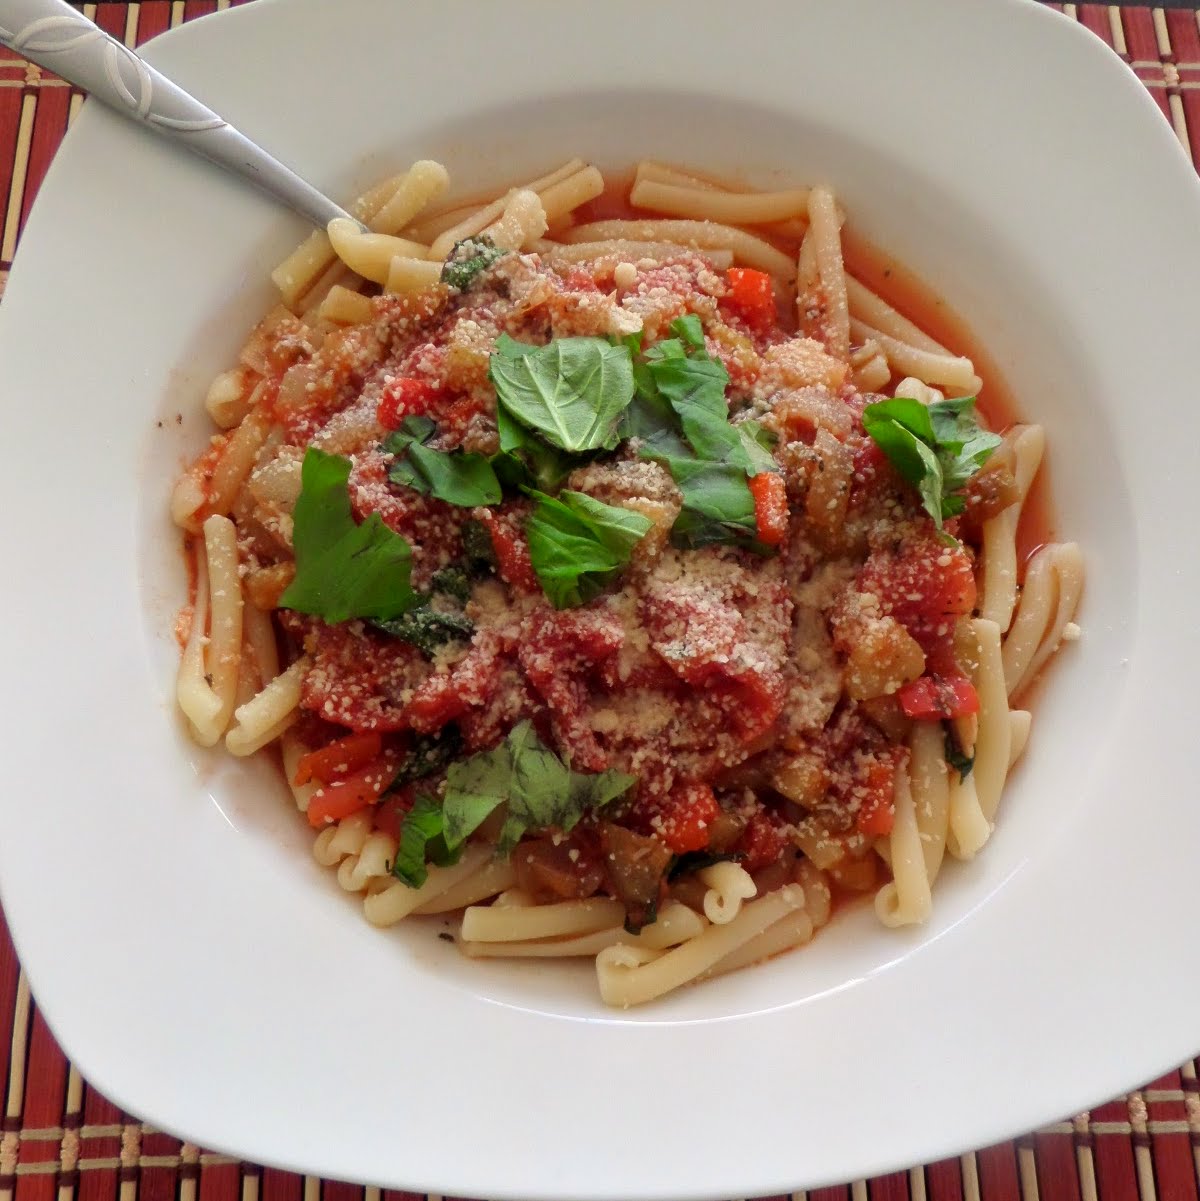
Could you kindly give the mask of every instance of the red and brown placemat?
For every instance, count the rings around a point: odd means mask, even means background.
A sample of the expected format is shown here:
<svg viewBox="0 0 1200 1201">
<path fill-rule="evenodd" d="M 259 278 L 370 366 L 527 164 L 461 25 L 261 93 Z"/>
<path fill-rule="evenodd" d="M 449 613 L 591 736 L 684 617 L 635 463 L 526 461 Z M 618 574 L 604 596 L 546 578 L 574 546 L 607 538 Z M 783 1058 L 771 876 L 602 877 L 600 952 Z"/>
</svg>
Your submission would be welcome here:
<svg viewBox="0 0 1200 1201">
<path fill-rule="evenodd" d="M 419 1201 L 414 1195 L 324 1180 L 242 1162 L 173 1138 L 123 1112 L 85 1082 L 57 1046 L 30 994 L 0 912 L 0 1201 L 372 1201 Z M 1013 1141 L 879 1178 L 794 1195 L 812 1201 L 1186 1201 L 1200 1201 L 1200 1087 L 1195 1060 L 1145 1087 Z M 1129 64 L 1159 105 L 1190 157 L 1200 165 L 1200 0 L 1176 0 L 1161 8 L 1078 4 L 1052 5 L 1095 32 Z M 54 152 L 84 98 L 52 75 L 0 47 L 0 296 L 25 218 Z M 135 46 L 183 22 L 248 0 L 146 0 L 140 3 L 99 2 L 79 6 L 109 32 Z"/>
</svg>

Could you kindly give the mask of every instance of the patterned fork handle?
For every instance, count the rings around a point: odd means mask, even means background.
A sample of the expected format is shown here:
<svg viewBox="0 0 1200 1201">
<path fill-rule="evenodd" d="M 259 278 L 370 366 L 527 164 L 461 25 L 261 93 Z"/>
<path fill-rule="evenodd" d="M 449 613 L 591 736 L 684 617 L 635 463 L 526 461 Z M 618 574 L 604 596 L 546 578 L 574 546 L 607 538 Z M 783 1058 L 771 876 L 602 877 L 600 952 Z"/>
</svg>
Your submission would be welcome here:
<svg viewBox="0 0 1200 1201">
<path fill-rule="evenodd" d="M 272 195 L 322 229 L 333 219 L 349 217 L 342 209 L 181 88 L 143 61 L 140 56 L 102 30 L 64 0 L 0 0 L 0 42 L 24 57 L 52 71 L 126 117 L 165 136 Z"/>
</svg>

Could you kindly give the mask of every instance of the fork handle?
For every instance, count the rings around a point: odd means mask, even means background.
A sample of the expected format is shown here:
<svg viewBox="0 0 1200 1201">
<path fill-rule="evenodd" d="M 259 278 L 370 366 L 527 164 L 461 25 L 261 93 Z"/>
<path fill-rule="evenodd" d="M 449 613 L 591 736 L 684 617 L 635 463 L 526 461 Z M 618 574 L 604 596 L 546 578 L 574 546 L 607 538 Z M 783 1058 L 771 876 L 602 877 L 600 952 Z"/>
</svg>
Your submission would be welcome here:
<svg viewBox="0 0 1200 1201">
<path fill-rule="evenodd" d="M 83 90 L 123 116 L 157 132 L 272 195 L 322 229 L 333 219 L 349 217 L 343 210 L 186 91 L 155 70 L 134 51 L 106 33 L 65 0 L 0 0 L 0 43 Z"/>
</svg>

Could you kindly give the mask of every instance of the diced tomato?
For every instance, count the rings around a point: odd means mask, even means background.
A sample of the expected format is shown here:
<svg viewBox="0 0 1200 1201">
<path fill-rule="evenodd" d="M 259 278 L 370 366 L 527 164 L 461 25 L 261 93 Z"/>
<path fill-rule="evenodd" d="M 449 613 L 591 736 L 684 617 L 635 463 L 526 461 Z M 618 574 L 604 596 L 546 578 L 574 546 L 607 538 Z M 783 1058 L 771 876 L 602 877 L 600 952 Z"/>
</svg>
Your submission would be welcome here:
<svg viewBox="0 0 1200 1201">
<path fill-rule="evenodd" d="M 778 546 L 785 540 L 788 530 L 789 510 L 785 483 L 781 475 L 769 471 L 760 473 L 749 480 L 749 487 L 754 500 L 758 541 L 770 546 Z"/>
<path fill-rule="evenodd" d="M 979 712 L 980 702 L 977 692 L 970 680 L 962 676 L 948 678 L 935 675 L 924 675 L 900 687 L 896 696 L 905 715 L 913 720 L 946 720 L 971 715 Z"/>
<path fill-rule="evenodd" d="M 651 830 L 666 843 L 675 854 L 704 850 L 709 844 L 711 827 L 721 812 L 712 789 L 705 783 L 677 785 L 668 795 L 652 803 L 645 812 Z"/>
<path fill-rule="evenodd" d="M 750 873 L 769 866 L 778 860 L 787 846 L 787 841 L 783 832 L 765 810 L 759 810 L 749 820 L 735 849 L 742 854 L 742 866 Z"/>
<path fill-rule="evenodd" d="M 493 694 L 499 682 L 501 666 L 498 643 L 494 637 L 477 636 L 470 650 L 450 671 L 432 673 L 416 688 L 404 710 L 404 718 L 411 728 L 422 733 L 434 733 L 472 708 L 483 705 Z"/>
<path fill-rule="evenodd" d="M 486 510 L 486 516 L 479 517 L 487 525 L 496 557 L 498 573 L 503 580 L 518 591 L 535 592 L 539 587 L 532 565 L 527 542 L 522 531 L 518 529 L 510 517 L 499 515 L 490 510 Z"/>
<path fill-rule="evenodd" d="M 863 787 L 865 794 L 858 810 L 855 827 L 862 834 L 870 838 L 885 837 L 891 833 L 894 822 L 894 794 L 896 765 L 891 759 L 881 757 L 869 765 Z"/>
<path fill-rule="evenodd" d="M 438 394 L 438 388 L 428 380 L 398 377 L 386 384 L 382 391 L 377 409 L 377 421 L 387 429 L 398 429 L 406 416 L 425 414 Z"/>
<path fill-rule="evenodd" d="M 857 585 L 858 591 L 878 596 L 883 614 L 894 616 L 927 652 L 952 634 L 957 619 L 970 613 L 976 601 L 976 587 L 971 559 L 962 545 L 946 546 L 931 537 L 909 539 L 897 551 L 872 552 L 859 575 Z"/>
<path fill-rule="evenodd" d="M 299 760 L 293 782 L 299 787 L 315 779 L 324 785 L 329 785 L 357 770 L 379 757 L 382 750 L 382 738 L 377 732 L 351 734 L 303 755 Z"/>
<path fill-rule="evenodd" d="M 308 823 L 316 829 L 348 816 L 376 802 L 395 777 L 398 763 L 397 755 L 386 751 L 380 758 L 337 782 L 314 793 L 307 811 Z"/>
<path fill-rule="evenodd" d="M 732 267 L 727 270 L 728 290 L 723 300 L 723 307 L 737 315 L 754 331 L 763 332 L 775 326 L 777 322 L 777 314 L 773 284 L 770 276 L 765 272 L 743 267 Z"/>
</svg>

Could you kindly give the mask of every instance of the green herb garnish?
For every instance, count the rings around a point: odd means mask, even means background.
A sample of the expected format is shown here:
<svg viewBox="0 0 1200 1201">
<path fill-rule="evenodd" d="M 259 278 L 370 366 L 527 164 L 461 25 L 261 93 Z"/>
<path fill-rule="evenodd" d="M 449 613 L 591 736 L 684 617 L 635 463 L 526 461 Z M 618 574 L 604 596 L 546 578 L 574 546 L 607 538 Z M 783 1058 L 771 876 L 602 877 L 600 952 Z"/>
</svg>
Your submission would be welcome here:
<svg viewBox="0 0 1200 1201">
<path fill-rule="evenodd" d="M 532 566 L 545 594 L 556 608 L 579 606 L 598 595 L 628 563 L 633 548 L 652 526 L 651 521 L 643 515 L 621 507 L 608 505 L 580 492 L 562 491 L 556 499 L 541 492 L 529 491 L 537 503 L 525 526 Z"/>
<path fill-rule="evenodd" d="M 509 252 L 495 245 L 488 236 L 476 236 L 456 243 L 447 258 L 440 277 L 441 282 L 459 291 L 464 291 L 471 287 L 481 274 L 485 270 Z"/>
<path fill-rule="evenodd" d="M 293 540 L 297 574 L 280 599 L 281 607 L 321 617 L 332 624 L 356 618 L 392 620 L 421 602 L 410 586 L 411 550 L 407 541 L 386 526 L 376 512 L 360 524 L 354 521 L 348 489 L 351 460 L 309 447 L 303 463 L 301 492 L 295 506 Z"/>
<path fill-rule="evenodd" d="M 630 349 L 596 337 L 559 338 L 542 347 L 521 344 L 504 335 L 497 340 L 489 365 L 489 376 L 496 390 L 499 407 L 519 425 L 533 431 L 552 446 L 571 453 L 615 448 L 619 439 L 618 425 L 635 392 Z"/>
<path fill-rule="evenodd" d="M 383 442 L 383 449 L 397 457 L 387 473 L 389 481 L 460 507 L 500 504 L 502 497 L 501 486 L 489 461 L 485 456 L 459 450 L 439 451 L 424 445 L 436 432 L 436 425 L 427 417 L 411 416 L 404 420 L 400 429 Z"/>
<path fill-rule="evenodd" d="M 706 354 L 700 320 L 691 314 L 672 323 L 671 328 L 676 337 L 654 345 L 635 366 L 636 398 L 624 417 L 623 433 L 640 441 L 640 456 L 659 462 L 669 470 L 683 496 L 683 508 L 672 530 L 672 543 L 684 547 L 733 542 L 757 547 L 755 504 L 747 482 L 750 476 L 777 468 L 766 431 L 753 422 L 730 424 L 725 393 L 730 379 L 723 365 Z"/>
<path fill-rule="evenodd" d="M 944 520 L 962 512 L 966 502 L 958 492 L 984 465 L 1003 439 L 981 428 L 975 416 L 975 397 L 938 400 L 927 406 L 915 399 L 899 397 L 867 406 L 862 416 L 865 431 L 880 447 L 901 476 L 918 490 L 925 511 L 931 516 L 938 530 L 942 532 Z"/>
<path fill-rule="evenodd" d="M 415 647 L 428 655 L 432 655 L 437 648 L 450 642 L 470 640 L 475 631 L 475 626 L 468 618 L 461 614 L 443 612 L 426 607 L 414 608 L 395 619 L 373 622 L 376 628 Z"/>
<path fill-rule="evenodd" d="M 427 881 L 427 865 L 446 866 L 456 861 L 461 853 L 461 848 L 451 849 L 447 846 L 443 831 L 443 812 L 435 799 L 423 794 L 418 796 L 401 825 L 397 852 L 391 868 L 391 874 L 412 888 L 419 888 Z"/>
<path fill-rule="evenodd" d="M 568 832 L 587 812 L 599 809 L 625 794 L 637 778 L 614 771 L 592 774 L 574 773 L 558 755 L 541 742 L 529 721 L 522 721 L 499 746 L 452 764 L 447 772 L 444 798 L 440 807 L 432 799 L 421 797 L 405 818 L 393 873 L 414 888 L 424 882 L 427 863 L 442 864 L 460 852 L 463 844 L 500 806 L 508 806 L 496 851 L 501 856 L 509 854 L 526 832 L 554 827 Z"/>
</svg>

